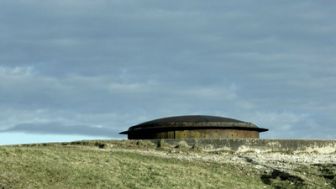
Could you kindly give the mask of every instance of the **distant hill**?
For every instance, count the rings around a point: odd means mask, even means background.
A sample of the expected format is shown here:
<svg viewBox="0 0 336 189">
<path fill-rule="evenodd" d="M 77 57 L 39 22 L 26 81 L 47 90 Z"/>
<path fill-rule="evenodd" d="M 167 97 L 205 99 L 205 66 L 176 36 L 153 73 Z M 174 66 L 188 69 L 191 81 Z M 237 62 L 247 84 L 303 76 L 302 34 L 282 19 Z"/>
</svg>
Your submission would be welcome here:
<svg viewBox="0 0 336 189">
<path fill-rule="evenodd" d="M 336 153 L 320 154 L 316 152 L 295 154 L 291 153 L 278 152 L 258 153 L 249 151 L 243 152 L 235 152 L 222 148 L 203 148 L 196 145 L 190 145 L 183 141 L 173 145 L 160 141 L 156 142 L 144 141 L 81 141 L 69 143 L 58 143 L 27 145 L 5 146 L 0 147 L 0 189 L 15 188 L 154 188 L 161 188 L 165 189 L 180 188 L 273 188 L 336 188 Z"/>
</svg>

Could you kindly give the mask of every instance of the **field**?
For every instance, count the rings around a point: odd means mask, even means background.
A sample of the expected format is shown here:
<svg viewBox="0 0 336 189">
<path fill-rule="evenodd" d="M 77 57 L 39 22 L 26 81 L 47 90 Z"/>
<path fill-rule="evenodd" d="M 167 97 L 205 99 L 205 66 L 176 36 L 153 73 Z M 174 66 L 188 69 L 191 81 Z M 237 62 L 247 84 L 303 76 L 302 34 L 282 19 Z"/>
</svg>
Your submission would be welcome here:
<svg viewBox="0 0 336 189">
<path fill-rule="evenodd" d="M 174 188 L 306 188 L 336 188 L 336 154 L 325 154 L 311 153 L 307 154 L 265 153 L 260 154 L 253 152 L 236 153 L 231 151 L 217 149 L 207 150 L 181 142 L 177 145 L 173 146 L 163 142 L 157 143 L 146 141 L 79 141 L 81 142 L 9 146 L 0 146 L 0 189 L 15 188 L 165 188 L 169 189 Z"/>
</svg>

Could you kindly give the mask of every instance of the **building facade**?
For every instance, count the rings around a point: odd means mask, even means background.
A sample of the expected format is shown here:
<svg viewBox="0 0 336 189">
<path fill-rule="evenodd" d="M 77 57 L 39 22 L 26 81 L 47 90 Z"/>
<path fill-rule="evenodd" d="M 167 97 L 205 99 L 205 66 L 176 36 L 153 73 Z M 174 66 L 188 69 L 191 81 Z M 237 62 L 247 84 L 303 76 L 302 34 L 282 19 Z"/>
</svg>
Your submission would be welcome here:
<svg viewBox="0 0 336 189">
<path fill-rule="evenodd" d="M 229 118 L 215 116 L 195 115 L 191 115 L 187 116 L 180 116 L 163 118 L 150 121 L 139 124 L 131 127 L 126 131 L 119 133 L 122 134 L 127 134 L 129 139 L 186 139 L 191 138 L 202 139 L 200 138 L 209 139 L 232 138 L 259 138 L 259 133 L 262 132 L 268 131 L 268 129 L 260 128 L 255 125 L 251 123 Z"/>
</svg>

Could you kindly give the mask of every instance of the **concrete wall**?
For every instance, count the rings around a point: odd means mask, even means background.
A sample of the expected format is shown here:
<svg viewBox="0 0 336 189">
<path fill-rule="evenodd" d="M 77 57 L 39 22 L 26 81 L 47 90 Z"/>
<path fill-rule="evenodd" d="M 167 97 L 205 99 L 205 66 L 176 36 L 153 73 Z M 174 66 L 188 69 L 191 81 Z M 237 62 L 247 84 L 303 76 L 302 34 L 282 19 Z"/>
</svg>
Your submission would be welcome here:
<svg viewBox="0 0 336 189">
<path fill-rule="evenodd" d="M 274 152 L 297 153 L 303 152 L 308 153 L 336 153 L 336 140 L 278 140 L 256 139 L 200 139 L 172 140 L 151 140 L 156 143 L 160 142 L 164 142 L 173 145 L 178 145 L 180 141 L 185 141 L 191 146 L 196 146 L 203 149 L 214 150 L 224 150 L 236 152 Z"/>
</svg>

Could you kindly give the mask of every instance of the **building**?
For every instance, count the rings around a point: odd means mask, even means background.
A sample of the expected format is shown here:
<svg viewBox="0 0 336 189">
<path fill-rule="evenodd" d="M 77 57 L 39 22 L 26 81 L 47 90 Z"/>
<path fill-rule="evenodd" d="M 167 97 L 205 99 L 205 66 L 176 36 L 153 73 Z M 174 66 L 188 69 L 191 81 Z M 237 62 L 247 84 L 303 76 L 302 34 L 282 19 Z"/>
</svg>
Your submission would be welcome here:
<svg viewBox="0 0 336 189">
<path fill-rule="evenodd" d="M 251 123 L 229 118 L 215 116 L 193 115 L 189 115 L 187 116 L 180 116 L 157 119 L 139 124 L 131 127 L 126 131 L 119 133 L 122 134 L 127 134 L 129 139 L 175 139 L 198 138 L 214 139 L 223 138 L 259 138 L 259 133 L 262 132 L 268 131 L 268 129 L 260 128 L 255 125 Z"/>
</svg>

